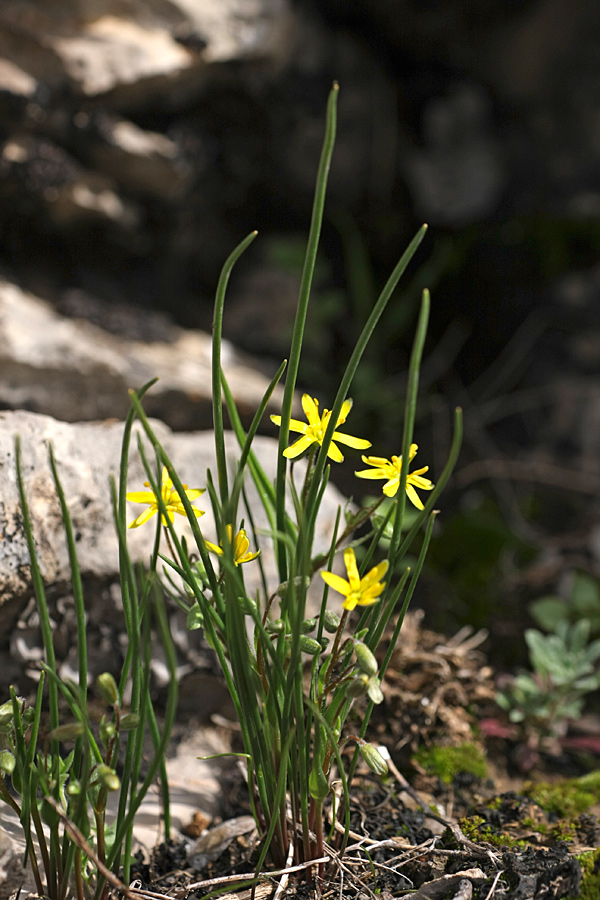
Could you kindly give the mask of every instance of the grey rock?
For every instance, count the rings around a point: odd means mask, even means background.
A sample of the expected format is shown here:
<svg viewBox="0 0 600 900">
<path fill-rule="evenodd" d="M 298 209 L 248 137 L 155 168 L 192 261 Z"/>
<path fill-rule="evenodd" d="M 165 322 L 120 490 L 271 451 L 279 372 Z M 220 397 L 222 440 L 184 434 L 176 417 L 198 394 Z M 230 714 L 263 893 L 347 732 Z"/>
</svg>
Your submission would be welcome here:
<svg viewBox="0 0 600 900">
<path fill-rule="evenodd" d="M 211 338 L 203 332 L 172 327 L 164 331 L 165 340 L 147 342 L 115 336 L 88 322 L 61 316 L 49 304 L 5 280 L 0 279 L 0 407 L 31 410 L 71 422 L 111 418 L 124 418 L 129 407 L 128 389 L 138 388 L 155 376 L 160 379 L 147 396 L 146 411 L 177 430 L 192 430 L 212 427 L 211 372 Z M 252 417 L 269 383 L 267 378 L 258 371 L 256 363 L 238 353 L 225 341 L 222 355 L 223 367 L 241 415 L 246 420 Z M 281 393 L 278 389 L 273 396 L 271 412 L 280 407 Z"/>
<path fill-rule="evenodd" d="M 130 103 L 145 95 L 142 85 L 150 82 L 154 91 L 173 92 L 188 90 L 203 78 L 208 64 L 280 55 L 288 5 L 285 0 L 130 0 L 126 5 L 115 0 L 48 0 L 42 4 L 20 0 L 6 0 L 0 7 L 0 44 L 7 63 L 0 70 L 0 82 L 4 88 L 19 94 L 32 94 L 33 84 L 56 88 L 65 84 L 81 95 L 93 97 L 111 92 L 118 100 Z"/>
</svg>

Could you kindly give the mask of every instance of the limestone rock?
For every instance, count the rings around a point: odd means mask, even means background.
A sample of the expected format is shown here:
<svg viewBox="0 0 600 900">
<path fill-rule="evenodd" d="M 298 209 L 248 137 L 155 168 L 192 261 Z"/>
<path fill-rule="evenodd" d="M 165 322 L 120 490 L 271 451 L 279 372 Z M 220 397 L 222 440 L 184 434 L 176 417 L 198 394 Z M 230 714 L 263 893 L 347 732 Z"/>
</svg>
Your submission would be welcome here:
<svg viewBox="0 0 600 900">
<path fill-rule="evenodd" d="M 115 0 L 47 0 L 43 4 L 30 0 L 5 0 L 0 7 L 0 46 L 5 63 L 0 70 L 0 86 L 19 94 L 32 94 L 34 85 L 55 88 L 66 83 L 76 92 L 89 97 L 114 92 L 128 102 L 143 95 L 139 87 L 149 81 L 155 90 L 172 93 L 199 81 L 209 63 L 280 55 L 288 5 L 286 0 L 131 0 L 126 5 Z"/>
<path fill-rule="evenodd" d="M 109 418 L 124 418 L 129 407 L 128 388 L 138 388 L 155 376 L 160 379 L 147 396 L 146 411 L 178 430 L 192 430 L 212 427 L 211 374 L 211 338 L 203 332 L 172 327 L 164 331 L 164 340 L 145 341 L 117 337 L 88 322 L 61 316 L 46 301 L 20 290 L 16 285 L 0 279 L 0 407 L 32 410 L 69 422 Z M 252 417 L 268 385 L 268 379 L 259 372 L 255 363 L 237 353 L 229 343 L 223 346 L 224 370 L 243 419 Z M 275 392 L 272 411 L 280 408 L 281 392 Z"/>
</svg>

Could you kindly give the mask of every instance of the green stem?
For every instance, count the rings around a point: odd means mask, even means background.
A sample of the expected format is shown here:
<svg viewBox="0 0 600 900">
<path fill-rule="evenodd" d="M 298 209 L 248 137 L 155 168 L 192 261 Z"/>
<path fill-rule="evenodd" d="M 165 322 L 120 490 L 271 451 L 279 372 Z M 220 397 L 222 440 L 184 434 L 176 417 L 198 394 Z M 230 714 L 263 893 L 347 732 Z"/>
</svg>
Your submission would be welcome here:
<svg viewBox="0 0 600 900">
<path fill-rule="evenodd" d="M 233 268 L 236 262 L 242 254 L 255 239 L 257 232 L 253 231 L 232 251 L 222 268 L 216 293 L 212 329 L 212 387 L 213 421 L 217 467 L 221 499 L 222 505 L 226 503 L 228 496 L 227 471 L 224 435 L 222 394 L 221 385 L 221 349 L 223 314 L 226 289 Z"/>
<path fill-rule="evenodd" d="M 294 326 L 282 405 L 276 485 L 277 520 L 277 532 L 281 534 L 285 531 L 285 501 L 286 459 L 283 454 L 289 440 L 289 425 L 300 360 L 305 325 L 323 217 L 327 182 L 336 135 L 338 84 L 334 83 L 328 99 L 325 137 L 319 164 L 312 213 L 311 222 Z M 277 559 L 280 583 L 287 579 L 287 565 L 285 545 L 277 541 Z"/>
</svg>

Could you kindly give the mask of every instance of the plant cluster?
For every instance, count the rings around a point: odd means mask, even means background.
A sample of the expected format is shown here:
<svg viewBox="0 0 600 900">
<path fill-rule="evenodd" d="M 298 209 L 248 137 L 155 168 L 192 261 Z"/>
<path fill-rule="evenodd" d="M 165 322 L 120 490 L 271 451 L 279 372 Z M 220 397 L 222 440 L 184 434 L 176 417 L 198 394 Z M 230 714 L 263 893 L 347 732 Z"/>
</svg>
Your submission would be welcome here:
<svg viewBox="0 0 600 900">
<path fill-rule="evenodd" d="M 101 747 L 96 741 L 86 710 L 84 670 L 77 689 L 60 681 L 52 661 L 50 637 L 46 647 L 48 683 L 54 694 L 50 754 L 42 750 L 40 768 L 48 774 L 27 785 L 19 811 L 24 823 L 39 805 L 66 828 L 61 844 L 56 831 L 51 862 L 85 853 L 91 833 L 95 835 L 96 894 L 102 891 L 108 871 L 129 873 L 127 848 L 139 793 L 132 773 L 139 772 L 142 726 L 157 727 L 148 698 L 150 610 L 154 610 L 165 649 L 172 650 L 161 604 L 165 591 L 185 609 L 189 628 L 201 627 L 217 656 L 239 720 L 253 813 L 262 836 L 257 873 L 267 857 L 278 866 L 293 862 L 323 871 L 326 821 L 324 805 L 332 798 L 330 837 L 336 834 L 342 851 L 349 833 L 349 790 L 359 756 L 379 775 L 387 770 L 382 754 L 364 738 L 373 706 L 383 701 L 382 682 L 427 553 L 436 514 L 435 504 L 452 471 L 460 448 L 461 424 L 459 409 L 449 458 L 435 485 L 425 475 L 427 467 L 409 471 L 418 448 L 413 439 L 420 365 L 429 315 L 429 292 L 424 291 L 409 368 L 403 432 L 397 457 L 363 456 L 358 478 L 384 481 L 382 494 L 368 507 L 344 514 L 340 507 L 325 555 L 313 550 L 316 521 L 333 464 L 344 459 L 339 446 L 368 451 L 371 441 L 348 434 L 345 425 L 353 404 L 348 396 L 365 348 L 397 284 L 426 232 L 423 226 L 401 258 L 369 314 L 329 409 L 321 409 L 317 400 L 305 393 L 301 401 L 306 420 L 291 418 L 335 134 L 337 85 L 329 96 L 326 130 L 290 353 L 270 383 L 248 430 L 244 429 L 221 366 L 221 336 L 226 285 L 235 262 L 256 237 L 252 232 L 227 259 L 217 288 L 213 324 L 212 378 L 216 473 L 204 473 L 217 534 L 207 540 L 201 526 L 202 509 L 195 505 L 205 490 L 184 485 L 145 414 L 142 400 L 151 383 L 131 395 L 131 412 L 125 424 L 119 484 L 112 489 L 121 557 L 121 584 L 130 640 L 135 642 L 118 685 L 104 677 L 100 690 L 113 711 L 100 725 Z M 285 370 L 282 412 L 272 419 L 280 428 L 276 481 L 269 480 L 251 446 L 273 393 Z M 31 724 L 17 697 L 12 698 L 9 716 L 15 735 L 12 772 L 31 772 L 42 697 L 42 682 Z M 140 588 L 127 553 L 127 500 L 147 506 L 129 524 L 130 528 L 156 522 L 154 549 Z M 61 780 L 57 694 L 60 689 L 79 727 L 70 771 L 78 773 Z M 127 493 L 127 471 L 134 420 L 139 420 L 138 450 L 147 475 L 146 490 Z M 106 790 L 121 789 L 120 816 L 111 848 L 101 851 L 107 832 L 101 810 Z M 124 727 L 122 713 L 126 686 L 133 682 L 125 772 L 116 774 L 117 740 Z M 255 511 L 246 500 L 245 479 L 253 481 L 270 526 L 263 534 L 255 526 Z M 246 564 L 260 566 L 263 589 L 250 596 L 243 581 Z M 278 582 L 270 586 L 262 563 L 267 541 L 274 547 Z M 224 407 L 240 449 L 233 460 L 225 450 Z M 348 733 L 345 724 L 354 702 L 363 697 L 359 733 Z M 176 514 L 187 519 L 192 538 L 179 534 Z M 172 719 L 155 743 L 159 760 Z M 417 515 L 406 525 L 406 499 L 414 505 Z M 309 587 L 319 595 L 316 608 L 308 607 Z M 83 897 L 83 866 L 78 866 L 78 894 Z M 341 782 L 340 800 L 332 791 L 333 778 Z M 346 575 L 334 570 L 341 552 Z M 140 790 L 156 775 L 156 766 L 149 771 Z M 294 461 L 302 455 L 307 459 L 302 472 Z M 377 650 L 385 634 L 387 647 L 383 656 Z M 94 810 L 95 826 L 87 817 L 88 804 Z M 31 731 L 28 750 L 23 737 L 29 724 Z M 346 748 L 354 748 L 349 758 L 341 756 Z M 35 570 L 35 552 L 31 538 L 32 565 Z M 176 706 L 170 696 L 169 716 Z M 360 562 L 354 549 L 361 544 Z"/>
<path fill-rule="evenodd" d="M 545 634 L 536 629 L 526 629 L 525 634 L 532 671 L 519 673 L 497 694 L 496 701 L 501 708 L 507 711 L 510 721 L 519 727 L 522 740 L 534 758 L 538 750 L 554 751 L 567 734 L 569 723 L 580 718 L 588 695 L 600 688 L 600 639 L 590 641 L 591 622 L 587 619 L 581 619 L 572 625 L 564 618 L 555 622 L 553 633 Z"/>
</svg>

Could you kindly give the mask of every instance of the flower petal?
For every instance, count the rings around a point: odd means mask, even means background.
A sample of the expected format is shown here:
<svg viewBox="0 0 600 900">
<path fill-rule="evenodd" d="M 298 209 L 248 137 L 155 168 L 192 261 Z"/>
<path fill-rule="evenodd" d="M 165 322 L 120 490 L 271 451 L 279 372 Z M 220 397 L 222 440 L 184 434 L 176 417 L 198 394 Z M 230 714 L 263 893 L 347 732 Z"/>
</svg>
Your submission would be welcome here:
<svg viewBox="0 0 600 900">
<path fill-rule="evenodd" d="M 287 449 L 283 451 L 283 455 L 287 458 L 293 459 L 299 456 L 315 442 L 315 439 L 309 435 L 303 435 Z"/>
<path fill-rule="evenodd" d="M 336 462 L 343 462 L 344 458 L 342 453 L 333 441 L 329 445 L 327 453 L 328 458 L 330 458 Z"/>
<path fill-rule="evenodd" d="M 219 555 L 223 555 L 223 549 L 219 546 L 218 546 L 207 540 L 205 540 L 205 544 L 208 549 L 213 552 Z"/>
<path fill-rule="evenodd" d="M 364 463 L 368 465 L 380 467 L 389 467 L 390 465 L 389 461 L 385 458 L 373 456 L 368 456 L 362 455 L 361 458 Z"/>
<path fill-rule="evenodd" d="M 320 420 L 319 407 L 318 400 L 305 393 L 302 397 L 302 407 L 310 425 L 319 424 Z"/>
<path fill-rule="evenodd" d="M 423 510 L 424 506 L 422 502 L 411 484 L 407 483 L 406 488 L 406 493 L 409 499 L 418 509 Z"/>
<path fill-rule="evenodd" d="M 299 420 L 292 418 L 289 423 L 289 430 L 304 433 L 308 430 L 307 424 Z"/>
<path fill-rule="evenodd" d="M 147 504 L 156 503 L 156 497 L 154 493 L 150 491 L 140 491 L 136 492 L 128 492 L 126 495 L 127 500 L 131 502 L 138 503 L 145 503 Z"/>
<path fill-rule="evenodd" d="M 347 547 L 344 552 L 344 562 L 346 567 L 349 583 L 351 586 L 352 590 L 358 590 L 360 583 L 360 578 L 356 561 L 355 553 L 352 547 Z"/>
<path fill-rule="evenodd" d="M 355 449 L 366 449 L 371 446 L 371 442 L 366 440 L 347 435 L 336 431 L 333 435 L 333 440 L 351 447 Z"/>
<path fill-rule="evenodd" d="M 386 559 L 371 569 L 363 578 L 360 583 L 363 590 L 368 590 L 385 576 L 389 566 L 389 562 Z"/>
<path fill-rule="evenodd" d="M 134 520 L 129 524 L 128 528 L 134 528 L 138 527 L 146 522 L 151 518 L 157 513 L 157 508 L 156 506 L 150 507 L 142 513 Z"/>
<path fill-rule="evenodd" d="M 392 478 L 383 486 L 383 492 L 386 496 L 390 497 L 394 497 L 397 493 L 399 488 L 400 478 L 399 476 L 395 476 Z"/>
<path fill-rule="evenodd" d="M 355 476 L 366 479 L 370 479 L 375 480 L 384 478 L 388 478 L 388 473 L 380 468 L 367 470 L 355 471 Z"/>
<path fill-rule="evenodd" d="M 335 590 L 345 596 L 347 596 L 350 592 L 350 587 L 349 583 L 338 575 L 334 573 L 326 571 L 321 571 L 321 576 L 326 583 Z"/>
<path fill-rule="evenodd" d="M 342 405 L 341 411 L 336 424 L 336 427 L 345 422 L 347 417 L 351 410 L 353 405 L 353 401 L 351 398 L 347 398 Z"/>
</svg>

